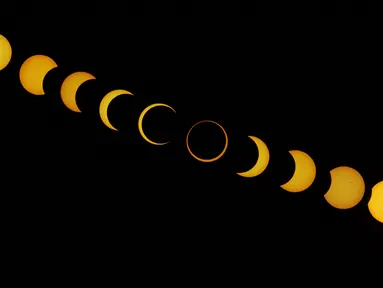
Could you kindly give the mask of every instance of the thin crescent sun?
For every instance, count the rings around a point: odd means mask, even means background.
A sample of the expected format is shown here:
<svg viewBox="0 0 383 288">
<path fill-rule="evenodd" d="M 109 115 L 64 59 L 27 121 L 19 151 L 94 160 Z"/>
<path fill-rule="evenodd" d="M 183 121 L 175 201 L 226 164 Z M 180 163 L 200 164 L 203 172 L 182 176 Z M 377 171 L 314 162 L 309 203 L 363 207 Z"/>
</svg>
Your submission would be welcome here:
<svg viewBox="0 0 383 288">
<path fill-rule="evenodd" d="M 77 72 L 70 74 L 63 82 L 61 88 L 60 94 L 63 102 L 65 106 L 69 109 L 74 112 L 81 112 L 81 111 L 78 106 L 76 100 L 76 94 L 79 87 L 85 82 L 89 80 L 93 80 L 96 79 L 94 76 L 86 72 Z"/>
<path fill-rule="evenodd" d="M 259 175 L 264 172 L 268 165 L 269 164 L 270 156 L 269 150 L 265 143 L 260 139 L 256 137 L 252 136 L 248 136 L 249 138 L 253 140 L 257 147 L 259 152 L 258 155 L 258 159 L 256 163 L 252 168 L 247 171 L 239 173 L 236 173 L 240 176 L 249 178 L 258 176 Z"/>
<path fill-rule="evenodd" d="M 143 120 L 146 113 L 150 110 L 155 107 L 166 107 L 170 109 L 175 113 L 176 113 L 175 109 L 170 106 L 166 104 L 160 103 L 154 103 L 156 104 L 152 104 L 145 108 L 141 113 L 139 117 L 138 124 L 138 128 L 140 133 L 144 140 L 151 144 L 156 145 L 164 145 L 169 143 L 170 141 L 162 143 L 158 143 L 151 140 L 147 137 L 143 130 Z"/>
<path fill-rule="evenodd" d="M 102 100 L 99 107 L 99 111 L 100 117 L 103 123 L 109 128 L 113 130 L 118 131 L 110 122 L 108 116 L 108 107 L 112 100 L 118 96 L 123 95 L 133 95 L 132 93 L 126 90 L 118 89 L 119 90 L 114 90 L 106 94 Z"/>
<path fill-rule="evenodd" d="M 210 120 L 202 120 L 193 125 L 188 132 L 186 138 L 186 145 L 187 149 L 191 155 L 192 157 L 201 162 L 203 162 L 207 163 L 216 161 L 220 159 L 225 153 L 227 149 L 228 145 L 228 137 L 226 132 L 224 128 L 218 123 L 214 121 Z M 191 132 L 194 127 L 202 123 L 212 123 L 217 125 L 223 131 L 225 138 L 225 145 L 221 153 L 215 157 L 214 158 L 206 159 L 201 158 L 195 155 L 191 150 L 189 146 L 189 137 Z"/>
</svg>

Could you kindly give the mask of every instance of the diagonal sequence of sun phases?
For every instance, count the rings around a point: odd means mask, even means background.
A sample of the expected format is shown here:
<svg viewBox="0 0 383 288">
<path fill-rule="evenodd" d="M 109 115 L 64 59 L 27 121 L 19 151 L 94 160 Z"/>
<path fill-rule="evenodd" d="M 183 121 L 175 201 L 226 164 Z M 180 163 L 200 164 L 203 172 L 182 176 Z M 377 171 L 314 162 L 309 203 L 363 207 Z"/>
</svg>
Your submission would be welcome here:
<svg viewBox="0 0 383 288">
<path fill-rule="evenodd" d="M 228 136 L 224 128 L 219 124 L 211 120 L 204 120 L 198 122 L 191 127 L 186 136 L 186 147 L 192 157 L 201 162 L 213 162 L 222 158 L 226 151 L 228 146 Z M 350 167 L 344 166 L 340 166 L 330 171 L 331 181 L 330 187 L 323 198 L 333 207 L 340 209 L 349 209 L 359 204 L 365 195 L 365 185 L 364 180 L 358 171 Z M 225 144 L 224 148 L 216 157 L 209 159 L 204 159 L 197 156 L 192 152 L 189 146 L 189 140 L 190 134 L 194 127 L 202 123 L 210 123 L 219 126 L 223 132 L 225 137 Z M 45 95 L 43 87 L 43 83 L 46 76 L 51 70 L 58 67 L 55 61 L 49 57 L 44 55 L 34 55 L 25 60 L 20 69 L 19 74 L 20 81 L 24 89 L 30 93 L 38 96 Z M 289 181 L 280 187 L 289 192 L 301 192 L 307 190 L 314 182 L 316 175 L 316 166 L 314 161 L 309 155 L 302 151 L 296 150 L 289 151 L 294 160 L 295 168 L 293 176 Z M 75 72 L 70 75 L 63 81 L 60 92 L 61 98 L 65 106 L 72 111 L 77 112 L 81 112 L 76 101 L 76 94 L 79 87 L 84 83 L 90 80 L 96 80 L 94 76 L 86 72 Z M 256 164 L 249 170 L 244 172 L 238 172 L 237 175 L 248 178 L 256 177 L 266 170 L 270 160 L 270 153 L 266 144 L 260 139 L 254 136 L 248 136 L 256 144 L 259 154 Z M 368 205 L 368 209 L 373 217 L 382 224 L 383 222 L 383 180 L 373 187 L 371 196 Z M 113 90 L 104 96 L 100 104 L 99 110 L 101 121 L 109 128 L 113 130 L 118 131 L 110 122 L 107 115 L 108 107 L 111 101 L 118 96 L 125 94 L 132 96 L 134 94 L 126 90 Z M 7 67 L 11 61 L 12 55 L 12 47 L 10 42 L 2 35 L 0 35 L 0 71 Z M 151 140 L 145 135 L 142 125 L 145 114 L 151 109 L 155 107 L 166 107 L 176 112 L 174 108 L 166 104 L 156 103 L 145 108 L 141 113 L 138 122 L 139 131 L 144 140 L 154 145 L 163 145 L 170 142 L 161 143 L 157 143 Z"/>
</svg>

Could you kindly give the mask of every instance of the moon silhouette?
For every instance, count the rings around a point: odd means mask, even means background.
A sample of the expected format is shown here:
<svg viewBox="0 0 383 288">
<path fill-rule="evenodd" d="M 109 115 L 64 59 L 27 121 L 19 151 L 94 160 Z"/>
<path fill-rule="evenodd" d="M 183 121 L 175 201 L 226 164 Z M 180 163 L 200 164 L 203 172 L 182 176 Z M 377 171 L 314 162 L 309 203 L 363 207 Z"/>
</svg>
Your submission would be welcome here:
<svg viewBox="0 0 383 288">
<path fill-rule="evenodd" d="M 149 143 L 155 145 L 164 145 L 169 143 L 169 140 L 168 142 L 160 143 L 155 142 L 149 139 L 145 134 L 143 130 L 143 119 L 146 113 L 151 109 L 155 107 L 166 107 L 170 109 L 175 113 L 176 113 L 175 109 L 170 106 L 166 104 L 158 103 L 154 103 L 156 104 L 152 104 L 145 108 L 141 113 L 139 117 L 138 124 L 138 128 L 140 133 L 144 140 L 145 140 Z"/>
<path fill-rule="evenodd" d="M 382 223 L 383 223 L 383 181 L 381 181 L 373 187 L 372 192 L 372 194 L 368 204 L 368 207 L 371 214 L 376 220 Z"/>
<path fill-rule="evenodd" d="M 252 136 L 247 136 L 254 141 L 258 149 L 258 159 L 255 165 L 249 170 L 245 172 L 237 173 L 240 176 L 249 178 L 258 176 L 259 175 L 264 172 L 264 171 L 267 167 L 268 166 L 270 157 L 269 150 L 265 143 L 260 139 L 256 137 Z"/>
<path fill-rule="evenodd" d="M 339 209 L 349 209 L 355 207 L 362 199 L 364 195 L 365 191 L 365 183 L 363 177 L 359 173 L 359 172 L 352 168 L 344 166 L 340 166 L 330 171 L 331 179 L 331 184 L 329 189 L 324 196 L 325 200 L 332 206 Z"/>
<path fill-rule="evenodd" d="M 61 92 L 60 92 L 62 100 L 65 106 L 74 112 L 81 112 L 77 104 L 76 99 L 76 94 L 79 87 L 85 82 L 89 80 L 93 80 L 96 79 L 94 76 L 86 72 L 75 72 L 67 77 L 63 82 L 61 88 Z"/>
<path fill-rule="evenodd" d="M 12 48 L 9 42 L 4 36 L 0 34 L 0 71 L 7 67 L 12 57 Z"/>
<path fill-rule="evenodd" d="M 133 96 L 133 94 L 127 90 L 123 90 L 119 89 L 120 90 L 114 90 L 105 95 L 100 104 L 99 111 L 100 116 L 103 123 L 109 128 L 113 130 L 118 131 L 110 122 L 108 116 L 108 109 L 109 105 L 113 99 L 117 97 L 117 96 L 124 95 L 128 94 Z"/>
<path fill-rule="evenodd" d="M 193 125 L 188 132 L 186 138 L 186 145 L 187 149 L 191 155 L 192 157 L 201 162 L 206 162 L 204 163 L 213 162 L 219 160 L 225 153 L 227 149 L 228 145 L 228 137 L 226 132 L 222 126 L 216 122 L 211 120 L 202 120 Z M 212 123 L 220 127 L 224 134 L 225 138 L 225 145 L 221 153 L 217 156 L 213 158 L 209 159 L 205 159 L 197 157 L 191 150 L 189 146 L 189 137 L 191 132 L 193 128 L 202 123 Z"/>
<path fill-rule="evenodd" d="M 20 69 L 19 75 L 21 83 L 25 90 L 32 94 L 39 96 L 45 95 L 43 87 L 43 82 L 45 77 L 47 73 L 58 66 L 52 59 L 47 56 L 41 55 L 35 55 L 27 59 L 22 65 Z"/>
<path fill-rule="evenodd" d="M 316 167 L 314 162 L 309 155 L 302 151 L 297 150 L 288 151 L 293 157 L 295 164 L 295 169 L 294 173 L 292 177 L 288 182 L 281 186 L 281 188 L 289 192 L 301 192 L 307 189 L 311 186 L 314 181 L 316 177 Z"/>
</svg>

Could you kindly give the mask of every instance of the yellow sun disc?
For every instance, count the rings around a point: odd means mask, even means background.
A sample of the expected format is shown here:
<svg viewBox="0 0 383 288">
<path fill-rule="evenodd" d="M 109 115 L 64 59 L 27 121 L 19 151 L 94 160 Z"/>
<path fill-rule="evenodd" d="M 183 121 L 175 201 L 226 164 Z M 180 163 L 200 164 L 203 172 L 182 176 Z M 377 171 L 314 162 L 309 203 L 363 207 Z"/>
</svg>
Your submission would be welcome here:
<svg viewBox="0 0 383 288">
<path fill-rule="evenodd" d="M 166 107 L 170 109 L 175 113 L 176 113 L 175 109 L 174 109 L 170 106 L 166 104 L 158 103 L 154 103 L 156 104 L 152 104 L 145 108 L 141 113 L 139 117 L 138 124 L 139 131 L 144 140 L 145 140 L 149 143 L 155 145 L 164 145 L 169 143 L 169 140 L 168 142 L 160 143 L 155 142 L 149 139 L 145 134 L 143 130 L 143 120 L 146 113 L 151 109 L 155 107 Z"/>
<path fill-rule="evenodd" d="M 331 184 L 329 189 L 324 196 L 325 200 L 332 206 L 339 209 L 349 209 L 355 207 L 362 199 L 364 195 L 365 191 L 365 183 L 363 178 L 358 171 L 352 168 L 344 166 L 340 166 L 330 171 L 331 180 Z"/>
<path fill-rule="evenodd" d="M 59 66 L 53 60 L 47 56 L 41 55 L 36 55 L 27 59 L 22 65 L 20 69 L 19 75 L 21 83 L 25 90 L 32 94 L 40 96 L 45 94 L 43 87 L 43 83 L 44 79 L 48 72 Z"/>
<path fill-rule="evenodd" d="M 8 65 L 11 60 L 12 56 L 12 48 L 9 42 L 4 36 L 0 34 L 0 71 L 4 69 Z"/>
<path fill-rule="evenodd" d="M 381 181 L 373 187 L 371 197 L 368 203 L 368 207 L 371 214 L 376 220 L 382 223 L 383 223 L 383 181 Z"/>
<path fill-rule="evenodd" d="M 108 107 L 112 100 L 118 96 L 127 94 L 128 95 L 133 95 L 132 93 L 126 90 L 122 90 L 121 89 L 117 90 L 114 90 L 105 95 L 100 104 L 99 108 L 99 112 L 102 122 L 109 128 L 113 130 L 118 131 L 114 126 L 110 123 L 108 115 Z"/>
<path fill-rule="evenodd" d="M 186 138 L 186 145 L 187 149 L 191 155 L 192 157 L 201 162 L 206 162 L 204 163 L 213 162 L 219 160 L 225 153 L 227 149 L 228 145 L 228 137 L 226 132 L 222 126 L 216 122 L 211 120 L 202 120 L 193 125 L 188 132 Z M 191 150 L 189 146 L 189 136 L 193 128 L 199 124 L 201 124 L 202 123 L 211 123 L 215 124 L 219 127 L 220 127 L 224 134 L 225 138 L 225 145 L 221 153 L 217 156 L 213 158 L 209 159 L 205 159 L 197 157 Z"/>
</svg>

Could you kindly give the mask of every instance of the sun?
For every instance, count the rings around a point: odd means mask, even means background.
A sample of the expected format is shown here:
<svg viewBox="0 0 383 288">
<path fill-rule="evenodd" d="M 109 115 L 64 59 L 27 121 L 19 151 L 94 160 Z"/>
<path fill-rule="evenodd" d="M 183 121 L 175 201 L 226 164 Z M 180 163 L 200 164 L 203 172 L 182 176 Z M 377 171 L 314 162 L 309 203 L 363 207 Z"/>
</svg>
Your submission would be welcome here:
<svg viewBox="0 0 383 288">
<path fill-rule="evenodd" d="M 11 60 L 12 56 L 12 49 L 11 45 L 7 39 L 2 35 L 0 33 L 0 71 L 7 67 Z"/>
</svg>

